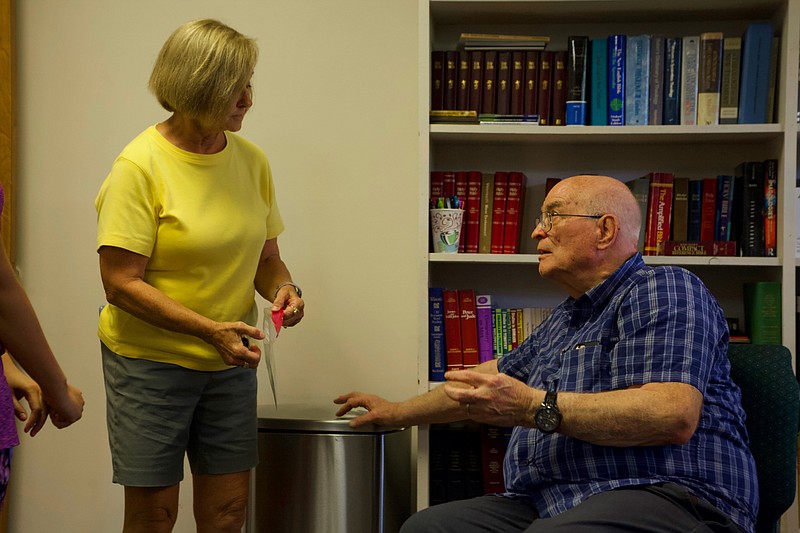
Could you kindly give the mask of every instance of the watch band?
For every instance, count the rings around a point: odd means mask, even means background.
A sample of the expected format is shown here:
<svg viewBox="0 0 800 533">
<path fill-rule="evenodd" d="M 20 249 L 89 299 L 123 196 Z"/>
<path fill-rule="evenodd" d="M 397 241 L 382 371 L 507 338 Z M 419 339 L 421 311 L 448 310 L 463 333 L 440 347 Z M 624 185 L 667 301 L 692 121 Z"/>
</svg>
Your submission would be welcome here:
<svg viewBox="0 0 800 533">
<path fill-rule="evenodd" d="M 557 396 L 557 392 L 552 390 L 546 392 L 542 405 L 549 407 L 557 408 L 556 402 Z"/>
<path fill-rule="evenodd" d="M 288 286 L 293 286 L 298 296 L 302 298 L 302 289 L 296 283 L 289 281 L 287 282 L 283 282 L 278 285 L 275 290 L 275 293 L 273 299 L 278 296 L 277 295 L 278 291 L 283 287 L 288 285 Z"/>
</svg>

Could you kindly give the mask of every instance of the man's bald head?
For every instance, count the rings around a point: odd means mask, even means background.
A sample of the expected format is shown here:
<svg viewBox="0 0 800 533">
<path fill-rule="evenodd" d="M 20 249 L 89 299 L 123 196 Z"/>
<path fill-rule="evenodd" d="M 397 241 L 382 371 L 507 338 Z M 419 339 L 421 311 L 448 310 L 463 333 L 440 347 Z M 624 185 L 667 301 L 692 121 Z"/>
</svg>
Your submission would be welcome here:
<svg viewBox="0 0 800 533">
<path fill-rule="evenodd" d="M 612 177 L 596 175 L 577 175 L 562 180 L 555 185 L 552 192 L 570 199 L 574 206 L 586 213 L 593 214 L 613 214 L 619 219 L 620 231 L 619 237 L 624 248 L 632 247 L 632 251 L 636 250 L 642 223 L 640 208 L 637 201 L 626 184 Z"/>
</svg>

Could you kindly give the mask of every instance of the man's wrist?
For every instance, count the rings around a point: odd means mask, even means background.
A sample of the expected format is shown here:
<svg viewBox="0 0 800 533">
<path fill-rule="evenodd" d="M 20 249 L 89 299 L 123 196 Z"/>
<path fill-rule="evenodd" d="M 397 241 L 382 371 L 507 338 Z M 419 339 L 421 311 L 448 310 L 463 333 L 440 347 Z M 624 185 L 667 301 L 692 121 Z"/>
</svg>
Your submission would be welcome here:
<svg viewBox="0 0 800 533">
<path fill-rule="evenodd" d="M 291 281 L 286 281 L 288 282 L 283 282 L 277 285 L 273 298 L 273 301 L 276 297 L 280 289 L 286 286 L 292 286 L 297 294 L 298 297 L 302 298 L 302 289 L 295 283 Z"/>
</svg>

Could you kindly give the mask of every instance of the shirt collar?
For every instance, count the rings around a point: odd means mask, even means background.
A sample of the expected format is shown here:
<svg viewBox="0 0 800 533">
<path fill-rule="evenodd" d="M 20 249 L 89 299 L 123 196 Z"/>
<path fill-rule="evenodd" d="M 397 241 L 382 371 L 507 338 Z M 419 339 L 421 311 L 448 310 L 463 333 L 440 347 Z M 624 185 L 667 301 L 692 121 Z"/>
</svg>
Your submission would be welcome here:
<svg viewBox="0 0 800 533">
<path fill-rule="evenodd" d="M 606 279 L 576 299 L 570 298 L 568 300 L 573 310 L 579 309 L 583 309 L 587 311 L 605 308 L 608 302 L 617 292 L 621 284 L 630 277 L 632 273 L 646 267 L 641 253 L 637 252 L 628 259 L 615 271 Z"/>
</svg>

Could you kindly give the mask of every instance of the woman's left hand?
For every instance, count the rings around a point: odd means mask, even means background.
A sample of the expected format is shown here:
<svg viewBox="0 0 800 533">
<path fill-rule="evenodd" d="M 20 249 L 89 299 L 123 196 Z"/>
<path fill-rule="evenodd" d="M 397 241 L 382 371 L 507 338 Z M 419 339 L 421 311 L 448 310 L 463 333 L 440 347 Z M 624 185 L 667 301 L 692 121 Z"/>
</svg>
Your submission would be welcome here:
<svg viewBox="0 0 800 533">
<path fill-rule="evenodd" d="M 272 310 L 277 311 L 283 309 L 284 312 L 283 327 L 291 327 L 299 323 L 302 319 L 304 315 L 304 310 L 305 304 L 302 298 L 298 296 L 291 286 L 285 286 L 279 290 L 273 302 Z"/>
</svg>

